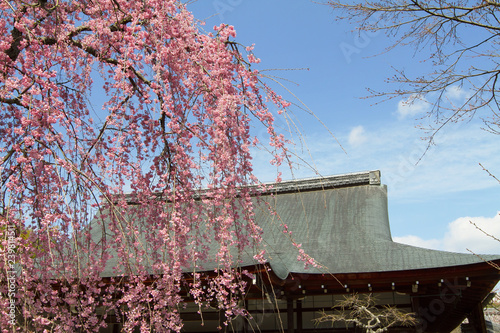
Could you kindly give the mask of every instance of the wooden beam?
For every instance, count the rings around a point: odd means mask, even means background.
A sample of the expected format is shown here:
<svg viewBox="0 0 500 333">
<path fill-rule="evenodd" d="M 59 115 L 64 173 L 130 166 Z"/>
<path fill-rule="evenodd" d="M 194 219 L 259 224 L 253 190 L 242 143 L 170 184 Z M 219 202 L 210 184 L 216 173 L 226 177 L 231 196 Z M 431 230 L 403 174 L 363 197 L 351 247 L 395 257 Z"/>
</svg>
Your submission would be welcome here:
<svg viewBox="0 0 500 333">
<path fill-rule="evenodd" d="M 294 308 L 293 299 L 292 297 L 288 297 L 287 300 L 287 333 L 294 333 Z"/>
<path fill-rule="evenodd" d="M 483 307 L 481 303 L 478 303 L 473 310 L 473 311 L 468 317 L 470 325 L 472 326 L 474 333 L 487 333 L 486 324 L 485 320 L 484 315 Z"/>
<path fill-rule="evenodd" d="M 303 315 L 302 317 L 303 311 L 302 304 L 302 300 L 298 299 L 296 302 L 296 307 L 297 325 L 297 333 L 301 333 L 303 328 Z"/>
</svg>

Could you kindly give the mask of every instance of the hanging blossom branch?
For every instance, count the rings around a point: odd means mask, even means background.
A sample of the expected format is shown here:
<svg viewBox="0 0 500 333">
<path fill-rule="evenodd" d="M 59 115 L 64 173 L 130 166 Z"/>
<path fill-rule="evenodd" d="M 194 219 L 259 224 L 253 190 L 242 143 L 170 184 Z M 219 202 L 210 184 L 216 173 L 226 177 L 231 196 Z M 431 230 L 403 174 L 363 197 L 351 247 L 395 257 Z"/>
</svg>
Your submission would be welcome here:
<svg viewBox="0 0 500 333">
<path fill-rule="evenodd" d="M 179 311 L 188 294 L 201 307 L 214 303 L 225 315 L 227 325 L 235 316 L 248 314 L 238 306 L 246 291 L 246 279 L 251 273 L 236 268 L 245 252 L 258 253 L 257 260 L 263 260 L 260 252 L 261 230 L 254 220 L 252 197 L 259 191 L 247 185 L 258 183 L 252 173 L 250 150 L 253 144 L 250 128 L 255 121 L 267 128 L 273 165 L 290 160 L 284 136 L 276 132 L 267 104 L 273 104 L 283 113 L 290 105 L 262 82 L 262 75 L 251 66 L 259 61 L 248 47 L 245 51 L 232 40 L 237 36 L 232 26 L 219 25 L 208 35 L 199 29 L 195 20 L 180 1 L 66 0 L 8 0 L 0 2 L 0 228 L 1 234 L 0 253 L 5 260 L 7 244 L 16 244 L 16 263 L 0 260 L 0 329 L 9 330 L 13 325 L 22 331 L 97 332 L 111 316 L 124 324 L 124 330 L 180 331 L 183 326 Z M 16 271 L 16 316 L 13 324 L 8 315 L 7 278 L 14 267 Z M 202 273 L 209 267 L 213 272 L 210 277 Z"/>
</svg>

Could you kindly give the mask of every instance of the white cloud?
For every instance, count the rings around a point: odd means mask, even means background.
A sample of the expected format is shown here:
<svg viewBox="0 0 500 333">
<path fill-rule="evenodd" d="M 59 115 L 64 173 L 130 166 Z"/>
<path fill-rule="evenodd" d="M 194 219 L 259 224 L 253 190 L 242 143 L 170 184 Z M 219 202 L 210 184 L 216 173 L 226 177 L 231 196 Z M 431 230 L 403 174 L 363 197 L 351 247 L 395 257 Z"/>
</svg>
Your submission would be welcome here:
<svg viewBox="0 0 500 333">
<path fill-rule="evenodd" d="M 400 119 L 419 114 L 427 112 L 430 108 L 430 104 L 424 97 L 420 96 L 412 95 L 408 99 L 399 101 L 396 113 Z"/>
<path fill-rule="evenodd" d="M 463 252 L 467 254 L 468 250 L 476 254 L 500 254 L 500 240 L 496 240 L 500 237 L 500 211 L 494 217 L 461 217 L 448 224 L 448 229 L 442 239 L 435 239 L 425 240 L 419 237 L 411 235 L 400 237 L 394 237 L 394 241 L 405 244 L 427 248 L 456 252 Z M 491 237 L 479 230 L 476 226 L 485 232 L 494 237 Z"/>
<path fill-rule="evenodd" d="M 453 102 L 461 102 L 463 103 L 466 99 L 470 97 L 471 95 L 470 91 L 466 90 L 465 90 L 461 87 L 457 85 L 455 85 L 447 88 L 445 94 L 446 98 Z"/>
<path fill-rule="evenodd" d="M 396 113 L 399 119 L 403 119 L 409 117 L 413 117 L 430 111 L 433 104 L 427 100 L 426 96 L 414 94 L 405 99 L 400 100 L 397 105 Z M 463 88 L 458 85 L 454 85 L 447 88 L 446 89 L 441 99 L 441 106 L 446 109 L 446 108 L 453 109 L 457 107 L 457 105 L 461 105 L 466 102 L 467 99 L 471 97 L 471 91 Z M 431 93 L 427 96 L 432 100 L 437 99 L 439 95 L 438 93 Z"/>
<path fill-rule="evenodd" d="M 363 126 L 355 126 L 350 132 L 348 137 L 348 141 L 350 145 L 355 147 L 360 145 L 364 143 L 367 139 L 364 128 Z"/>
<path fill-rule="evenodd" d="M 445 236 L 443 241 L 445 249 L 451 251 L 457 251 L 461 252 L 468 249 L 475 253 L 500 253 L 500 241 L 488 236 L 473 225 L 472 223 L 476 224 L 480 229 L 494 237 L 500 237 L 500 211 L 493 218 L 484 217 L 462 217 L 450 223 L 448 227 L 448 231 Z"/>
<path fill-rule="evenodd" d="M 393 237 L 393 240 L 396 242 L 405 244 L 424 248 L 435 249 L 440 249 L 442 243 L 440 240 L 434 239 L 429 240 L 425 240 L 417 236 L 411 235 L 406 235 L 408 236 L 397 237 Z"/>
</svg>

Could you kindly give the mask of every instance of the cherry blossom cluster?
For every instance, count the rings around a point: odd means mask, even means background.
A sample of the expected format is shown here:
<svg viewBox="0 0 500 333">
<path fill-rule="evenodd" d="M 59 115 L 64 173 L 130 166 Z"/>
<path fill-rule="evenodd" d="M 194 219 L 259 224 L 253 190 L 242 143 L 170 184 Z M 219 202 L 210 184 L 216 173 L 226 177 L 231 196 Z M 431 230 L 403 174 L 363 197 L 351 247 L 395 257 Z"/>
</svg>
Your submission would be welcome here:
<svg viewBox="0 0 500 333">
<path fill-rule="evenodd" d="M 180 312 L 187 298 L 201 305 L 214 304 L 225 313 L 226 322 L 246 312 L 237 305 L 247 290 L 248 273 L 238 269 L 241 252 L 259 247 L 261 230 L 254 220 L 252 198 L 259 191 L 248 185 L 258 182 L 253 175 L 250 152 L 255 141 L 249 130 L 256 121 L 267 128 L 273 163 L 279 165 L 288 158 L 285 137 L 275 131 L 269 104 L 283 112 L 290 105 L 263 83 L 261 74 L 252 66 L 260 61 L 253 53 L 235 42 L 236 33 L 233 27 L 222 24 L 206 34 L 180 0 L 8 0 L 0 2 L 0 255 L 4 258 L 7 252 L 7 227 L 15 230 L 16 256 L 16 329 L 20 331 L 54 332 L 97 331 L 111 321 L 122 322 L 125 331 L 180 331 L 182 327 Z M 3 258 L 0 262 L 0 330 L 12 330 L 7 293 L 7 262 Z M 265 252 L 257 249 L 256 261 L 265 263 Z M 210 279 L 199 274 L 211 269 Z"/>
</svg>

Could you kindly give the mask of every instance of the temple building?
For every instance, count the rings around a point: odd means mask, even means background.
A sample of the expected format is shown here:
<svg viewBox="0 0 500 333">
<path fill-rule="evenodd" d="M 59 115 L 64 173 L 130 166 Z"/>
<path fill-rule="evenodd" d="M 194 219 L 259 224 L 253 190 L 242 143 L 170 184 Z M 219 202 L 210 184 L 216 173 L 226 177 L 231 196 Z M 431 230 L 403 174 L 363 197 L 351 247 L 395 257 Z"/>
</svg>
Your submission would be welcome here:
<svg viewBox="0 0 500 333">
<path fill-rule="evenodd" d="M 242 261 L 241 266 L 254 273 L 256 278 L 249 282 L 251 286 L 243 304 L 252 315 L 252 319 L 238 319 L 222 330 L 232 332 L 363 332 L 354 323 L 318 323 L 319 316 L 336 312 L 335 304 L 350 295 L 372 295 L 376 308 L 382 309 L 388 304 L 403 312 L 414 313 L 417 319 L 416 325 L 406 327 L 395 325 L 388 332 L 451 332 L 467 319 L 473 332 L 488 332 L 482 308 L 499 279 L 500 256 L 481 256 L 432 250 L 397 243 L 392 240 L 388 218 L 387 187 L 382 184 L 379 170 L 326 177 L 281 182 L 255 201 L 256 207 L 271 205 L 277 214 L 269 214 L 267 209 L 257 209 L 256 221 L 263 229 L 264 245 L 268 254 L 268 263 L 261 265 L 252 261 L 252 254 Z M 188 307 L 182 311 L 185 332 L 218 332 L 221 319 L 217 310 L 206 310 L 202 327 L 197 307 L 187 299 Z M 283 232 L 282 222 L 293 232 L 293 240 L 322 267 L 305 267 L 303 262 L 297 260 L 298 250 L 291 245 L 290 237 Z M 110 332 L 119 330 L 119 324 L 110 324 Z"/>
</svg>

